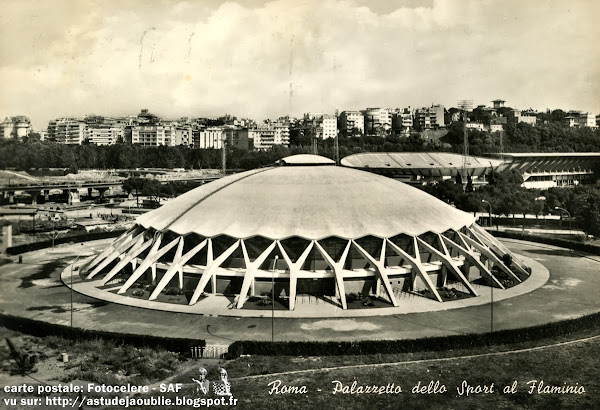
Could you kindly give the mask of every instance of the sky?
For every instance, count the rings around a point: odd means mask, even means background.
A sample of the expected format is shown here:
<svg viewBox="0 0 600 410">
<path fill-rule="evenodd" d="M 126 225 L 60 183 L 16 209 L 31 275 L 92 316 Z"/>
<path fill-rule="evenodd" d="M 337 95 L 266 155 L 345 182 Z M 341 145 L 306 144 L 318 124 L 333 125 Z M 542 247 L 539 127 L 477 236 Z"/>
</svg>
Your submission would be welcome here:
<svg viewBox="0 0 600 410">
<path fill-rule="evenodd" d="M 596 0 L 430 0 L 380 1 L 293 0 L 197 1 L 143 0 L 3 0 L 0 21 L 0 116 L 28 115 L 35 130 L 45 129 L 49 120 L 65 116 L 82 117 L 93 113 L 106 116 L 135 115 L 143 108 L 166 119 L 225 115 L 261 119 L 315 112 L 331 113 L 372 107 L 417 107 L 440 103 L 447 107 L 456 106 L 457 100 L 470 99 L 476 104 L 491 104 L 491 100 L 503 98 L 508 106 L 519 108 L 581 110 L 600 114 L 600 23 L 600 3 Z"/>
</svg>

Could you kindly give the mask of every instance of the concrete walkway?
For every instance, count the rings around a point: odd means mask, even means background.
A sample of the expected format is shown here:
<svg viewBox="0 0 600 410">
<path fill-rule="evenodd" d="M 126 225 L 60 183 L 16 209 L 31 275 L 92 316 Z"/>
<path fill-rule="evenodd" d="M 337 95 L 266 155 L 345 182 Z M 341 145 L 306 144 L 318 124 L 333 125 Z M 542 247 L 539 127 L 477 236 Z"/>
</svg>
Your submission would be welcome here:
<svg viewBox="0 0 600 410">
<path fill-rule="evenodd" d="M 416 296 L 400 299 L 400 307 L 383 307 L 345 310 L 333 304 L 323 300 L 316 304 L 297 303 L 295 310 L 275 310 L 274 316 L 278 318 L 339 318 L 383 316 L 446 310 L 489 304 L 492 299 L 496 302 L 528 293 L 544 285 L 549 280 L 549 271 L 541 264 L 532 259 L 518 255 L 532 270 L 531 276 L 519 284 L 511 288 L 501 289 L 475 285 L 479 296 L 451 301 L 439 302 L 424 297 Z M 152 301 L 135 297 L 119 295 L 110 291 L 120 287 L 100 289 L 103 283 L 101 279 L 88 281 L 80 278 L 78 274 L 78 270 L 69 266 L 61 273 L 61 279 L 69 288 L 73 280 L 73 289 L 77 292 L 96 299 L 146 309 L 211 316 L 252 317 L 270 317 L 272 313 L 270 309 L 265 310 L 237 309 L 232 306 L 231 299 L 221 295 L 209 295 L 205 298 L 200 300 L 194 305 L 189 305 Z M 75 266 L 81 266 L 92 258 L 88 258 L 84 261 L 79 260 Z"/>
<path fill-rule="evenodd" d="M 277 316 L 272 322 L 270 310 L 262 311 L 263 317 L 251 317 L 213 316 L 148 309 L 103 301 L 72 291 L 60 280 L 62 271 L 81 254 L 86 257 L 108 245 L 111 239 L 81 244 L 60 245 L 52 253 L 47 249 L 23 254 L 23 264 L 12 263 L 0 266 L 0 312 L 51 323 L 70 325 L 72 318 L 74 326 L 79 328 L 160 336 L 183 337 L 204 340 L 209 344 L 222 345 L 238 340 L 271 340 L 273 334 L 275 341 L 295 341 L 390 340 L 489 332 L 493 318 L 493 331 L 539 325 L 559 320 L 573 318 L 600 311 L 600 263 L 585 255 L 553 246 L 521 241 L 501 240 L 510 250 L 543 265 L 549 272 L 550 276 L 546 283 L 526 293 L 498 301 L 499 291 L 494 289 L 493 312 L 488 298 L 489 288 L 483 287 L 479 301 L 483 304 L 445 310 L 363 317 L 294 318 Z M 58 260 L 64 264 L 41 278 L 37 272 Z M 440 307 L 454 302 L 432 303 Z M 320 304 L 312 307 L 321 309 L 326 305 Z"/>
</svg>

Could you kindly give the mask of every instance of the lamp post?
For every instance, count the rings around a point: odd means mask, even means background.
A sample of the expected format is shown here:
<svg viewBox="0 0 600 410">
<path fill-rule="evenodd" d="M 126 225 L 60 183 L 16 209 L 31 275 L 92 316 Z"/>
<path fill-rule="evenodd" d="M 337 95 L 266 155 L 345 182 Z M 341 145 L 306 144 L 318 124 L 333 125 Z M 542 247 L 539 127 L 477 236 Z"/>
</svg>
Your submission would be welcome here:
<svg viewBox="0 0 600 410">
<path fill-rule="evenodd" d="M 493 320 L 494 316 L 493 313 L 493 287 L 494 289 L 493 283 L 491 277 L 490 280 L 490 284 L 491 300 L 490 304 L 491 316 L 491 320 L 490 324 L 491 328 L 491 332 L 493 333 Z M 482 200 L 482 203 L 487 203 L 489 207 L 489 212 L 490 228 L 492 225 L 492 208 L 491 203 L 485 200 Z"/>
<path fill-rule="evenodd" d="M 555 206 L 555 210 L 560 210 L 561 212 L 561 229 L 562 227 L 562 211 L 566 212 L 569 218 L 571 218 L 571 216 L 569 212 L 565 209 L 557 206 L 556 208 Z M 571 219 L 569 219 L 569 233 L 571 233 Z"/>
<path fill-rule="evenodd" d="M 54 251 L 55 243 L 55 216 L 53 216 L 52 219 L 52 248 Z"/>
<path fill-rule="evenodd" d="M 490 229 L 492 226 L 492 208 L 491 203 L 485 200 L 482 200 L 482 203 L 487 203 L 489 207 L 489 223 Z"/>
<path fill-rule="evenodd" d="M 274 275 L 278 258 L 278 255 L 275 255 L 272 272 L 272 344 L 274 341 L 274 306 L 275 302 L 274 293 Z"/>
<path fill-rule="evenodd" d="M 79 253 L 74 261 L 71 265 L 70 270 L 70 302 L 71 310 L 70 325 L 72 331 L 73 325 L 73 267 L 77 261 L 88 249 L 85 249 Z M 94 250 L 94 248 L 90 248 L 89 250 Z"/>
</svg>

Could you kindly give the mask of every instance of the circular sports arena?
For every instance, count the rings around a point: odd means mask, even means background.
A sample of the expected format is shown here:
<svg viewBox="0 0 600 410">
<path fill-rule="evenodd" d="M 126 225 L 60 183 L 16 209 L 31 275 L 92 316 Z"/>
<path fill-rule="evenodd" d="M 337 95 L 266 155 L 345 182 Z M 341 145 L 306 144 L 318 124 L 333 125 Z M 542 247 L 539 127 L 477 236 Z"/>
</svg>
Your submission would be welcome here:
<svg viewBox="0 0 600 410">
<path fill-rule="evenodd" d="M 490 286 L 503 289 L 517 285 L 529 277 L 530 269 L 504 246 L 474 222 L 475 218 L 409 185 L 380 175 L 335 165 L 331 159 L 313 155 L 296 155 L 280 160 L 278 166 L 257 169 L 229 176 L 197 188 L 138 218 L 135 225 L 79 271 L 87 279 L 97 281 L 97 287 L 129 296 L 139 288 L 148 289 L 147 299 L 169 302 L 165 295 L 179 295 L 186 304 L 193 305 L 208 295 L 224 295 L 232 299 L 230 309 L 253 308 L 247 301 L 268 298 L 271 294 L 289 310 L 294 310 L 302 295 L 314 295 L 346 310 L 351 302 L 366 297 L 391 308 L 415 299 L 400 297 L 407 294 L 430 299 L 442 303 L 450 299 L 478 297 L 477 287 Z"/>
</svg>

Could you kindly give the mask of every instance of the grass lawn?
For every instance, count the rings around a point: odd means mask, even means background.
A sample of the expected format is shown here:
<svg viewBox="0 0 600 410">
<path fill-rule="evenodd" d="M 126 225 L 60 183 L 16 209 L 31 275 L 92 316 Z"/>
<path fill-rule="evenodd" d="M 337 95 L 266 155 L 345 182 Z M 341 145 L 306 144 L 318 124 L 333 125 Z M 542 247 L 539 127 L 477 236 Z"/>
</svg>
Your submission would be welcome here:
<svg viewBox="0 0 600 410">
<path fill-rule="evenodd" d="M 508 355 L 447 361 L 443 362 L 355 368 L 309 373 L 232 381 L 233 395 L 240 400 L 243 408 L 256 408 L 275 409 L 288 407 L 308 409 L 409 408 L 457 408 L 464 409 L 497 408 L 596 408 L 600 405 L 598 369 L 599 340 L 574 345 Z M 389 382 L 401 387 L 402 392 L 398 394 L 333 394 L 334 380 L 349 388 L 355 380 L 358 386 L 386 386 Z M 584 386 L 586 392 L 582 394 L 528 394 L 530 380 L 543 380 L 545 384 L 561 386 L 578 384 Z M 268 384 L 277 380 L 288 386 L 306 386 L 307 394 L 268 394 L 271 388 Z M 473 387 L 494 384 L 494 393 L 482 394 L 459 395 L 457 388 L 462 386 L 465 381 Z M 438 393 L 412 393 L 414 385 L 427 386 L 431 383 L 439 382 Z M 517 384 L 516 393 L 502 393 L 504 386 L 511 385 L 515 380 Z M 441 385 L 445 386 L 446 392 L 442 393 Z M 232 368 L 228 374 L 236 374 Z M 290 362 L 290 368 L 295 367 L 294 363 Z"/>
<path fill-rule="evenodd" d="M 515 409 L 544 408 L 600 408 L 600 380 L 597 369 L 600 365 L 600 339 L 510 354 L 397 365 L 369 366 L 371 364 L 453 357 L 531 348 L 595 336 L 599 333 L 597 329 L 591 329 L 566 336 L 511 345 L 501 345 L 484 348 L 388 355 L 309 357 L 279 356 L 275 357 L 259 356 L 245 357 L 218 364 L 199 361 L 198 366 L 208 368 L 208 380 L 218 380 L 219 364 L 228 370 L 233 396 L 239 400 L 237 408 L 264 409 L 296 408 L 300 409 L 421 408 L 461 409 L 500 408 Z M 359 386 L 400 386 L 403 392 L 396 394 L 332 394 L 335 386 L 351 388 L 353 381 Z M 544 386 L 583 386 L 585 393 L 579 394 L 538 393 L 537 388 L 530 394 L 531 380 L 543 380 Z M 192 377 L 197 377 L 198 368 L 193 369 L 176 377 L 173 381 L 188 384 L 184 392 L 177 395 L 197 398 L 193 384 L 189 385 Z M 281 380 L 280 393 L 283 385 L 306 388 L 306 393 L 298 394 L 289 393 L 269 394 L 273 386 L 268 384 Z M 473 388 L 494 385 L 491 393 L 466 393 L 467 386 L 462 383 L 467 383 Z M 280 372 L 305 370 L 314 369 L 308 372 L 285 375 L 269 375 Z M 503 393 L 504 386 L 511 386 L 517 381 L 515 393 Z M 325 370 L 319 369 L 355 365 L 362 367 Z M 422 392 L 412 393 L 414 386 L 421 386 Z M 459 395 L 458 388 L 465 389 L 463 395 Z M 427 388 L 431 382 L 433 387 L 428 394 Z M 436 381 L 438 394 L 433 392 Z M 201 397 L 217 397 L 211 394 Z M 175 400 L 176 395 L 167 395 Z M 339 381 L 341 386 L 332 382 Z"/>
<path fill-rule="evenodd" d="M 302 357 L 286 356 L 260 356 L 244 357 L 229 361 L 203 360 L 181 362 L 181 358 L 163 350 L 141 349 L 97 340 L 74 342 L 55 337 L 36 338 L 0 328 L 0 336 L 10 337 L 40 353 L 41 359 L 56 362 L 61 351 L 70 351 L 71 358 L 54 380 L 87 380 L 114 385 L 130 382 L 145 384 L 173 376 L 169 383 L 184 383 L 184 389 L 178 393 L 162 393 L 163 397 L 216 398 L 213 392 L 199 397 L 190 378 L 198 376 L 198 367 L 202 366 L 208 369 L 208 379 L 217 382 L 220 366 L 227 369 L 233 395 L 238 401 L 237 408 L 260 409 L 296 408 L 301 409 L 354 409 L 365 408 L 456 409 L 505 408 L 509 409 L 600 408 L 600 380 L 597 370 L 600 364 L 600 339 L 515 353 L 500 355 L 392 365 L 376 365 L 383 363 L 445 358 L 531 348 L 596 336 L 600 333 L 598 329 L 591 329 L 560 337 L 516 344 L 457 350 L 383 355 Z M 569 394 L 529 393 L 531 380 L 543 381 L 546 386 L 583 386 L 585 394 Z M 401 392 L 382 394 L 333 393 L 334 387 L 349 389 L 355 381 L 355 390 L 361 386 L 399 387 Z M 277 381 L 281 382 L 278 391 L 283 392 L 283 384 L 307 391 L 297 394 L 292 393 L 268 394 Z M 472 387 L 483 386 L 494 390 L 489 393 L 474 393 L 459 395 L 457 388 L 467 389 L 465 383 Z M 503 393 L 504 386 L 512 386 L 516 380 L 517 384 L 515 393 Z M 279 372 L 309 370 L 313 370 L 287 375 L 270 375 Z M 179 409 L 183 407 L 174 405 L 163 407 L 144 406 L 143 408 Z M 361 366 L 328 370 L 323 368 Z M 419 386 L 421 391 L 413 393 L 414 386 Z"/>
</svg>

